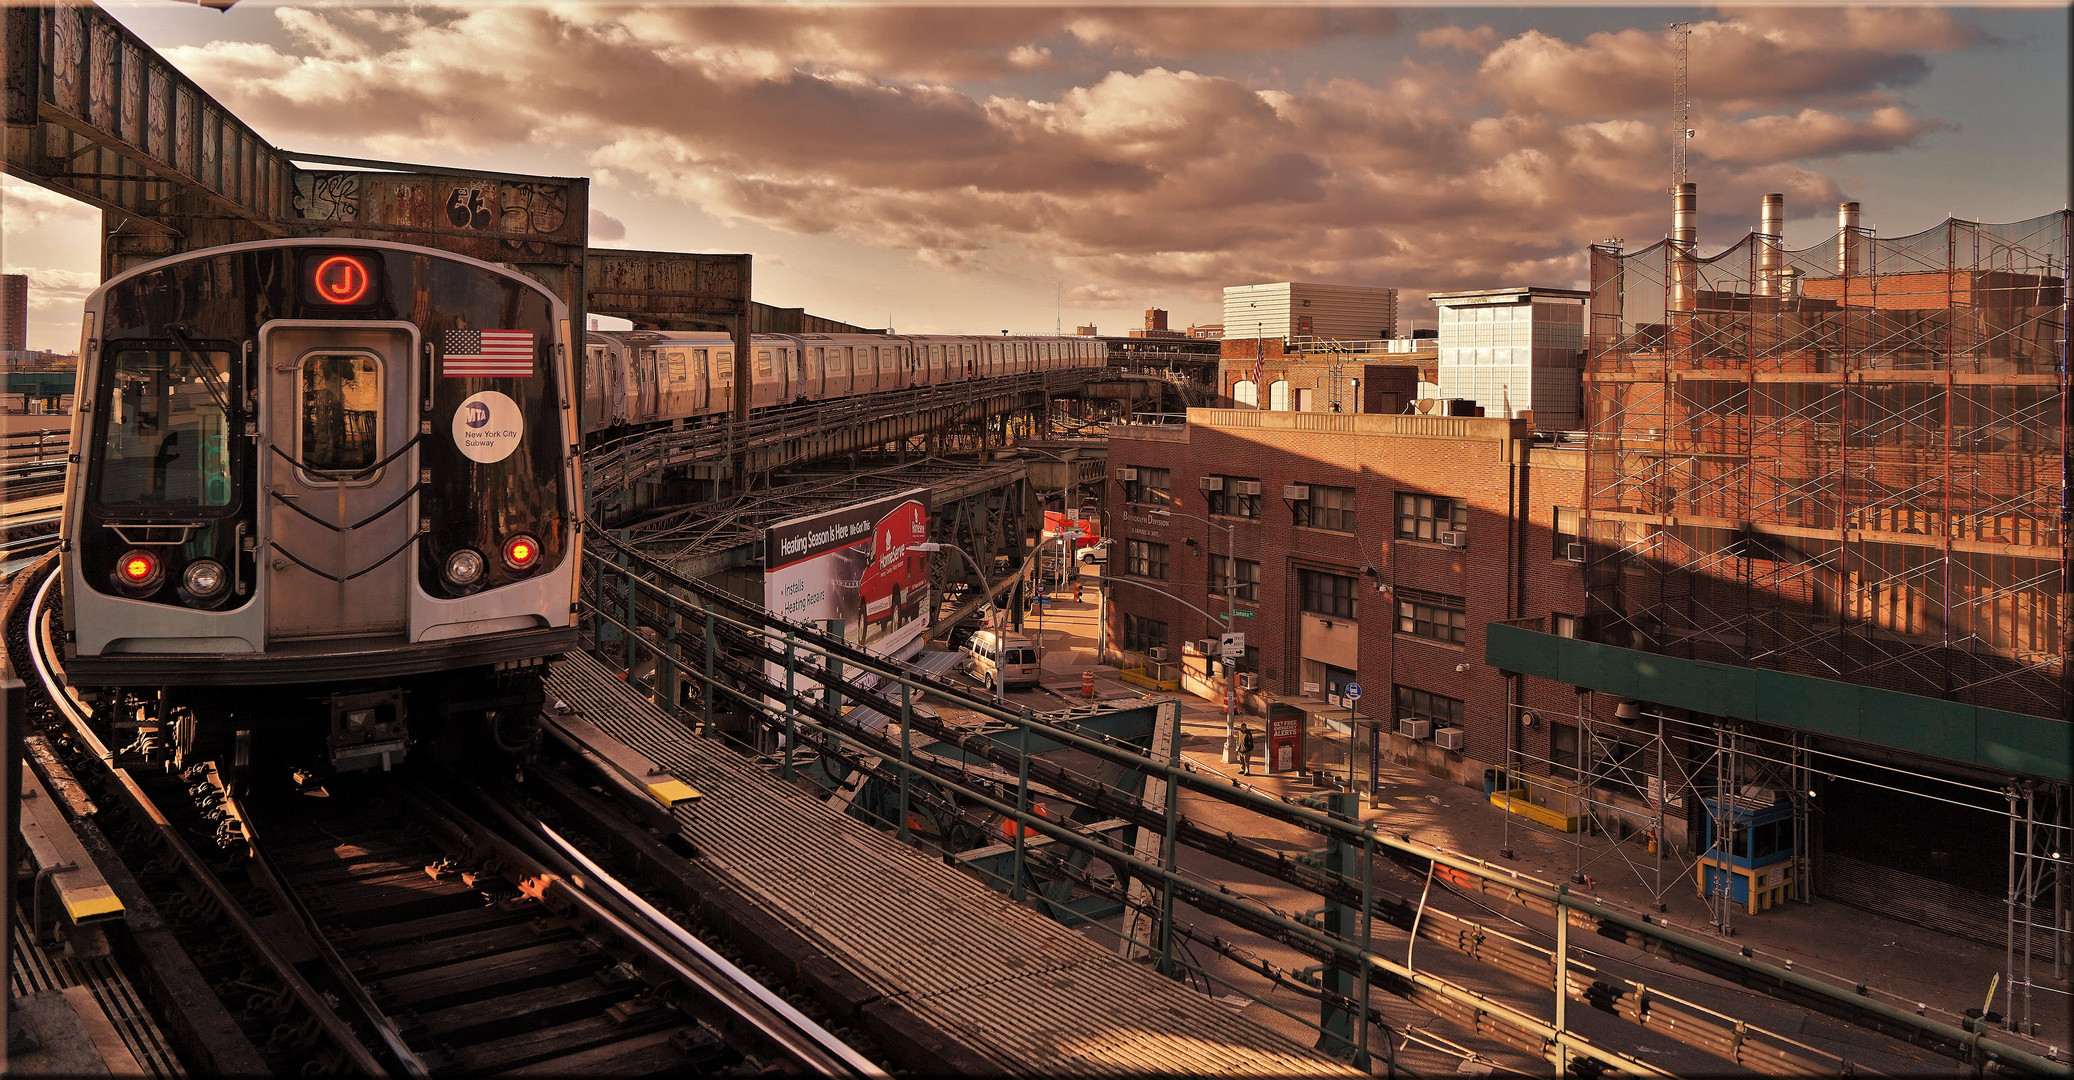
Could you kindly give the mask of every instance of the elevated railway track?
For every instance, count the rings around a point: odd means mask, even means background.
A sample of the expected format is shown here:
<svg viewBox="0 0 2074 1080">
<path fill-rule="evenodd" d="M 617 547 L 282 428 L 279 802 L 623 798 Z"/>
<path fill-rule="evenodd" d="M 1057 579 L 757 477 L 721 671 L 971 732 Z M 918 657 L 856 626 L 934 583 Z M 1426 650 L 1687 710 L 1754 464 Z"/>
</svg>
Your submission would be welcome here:
<svg viewBox="0 0 2074 1080">
<path fill-rule="evenodd" d="M 774 1070 L 840 1076 L 883 1076 L 885 1070 L 677 925 L 505 792 L 492 792 L 457 774 L 429 786 L 401 775 L 349 778 L 328 791 L 286 783 L 290 773 L 203 761 L 171 767 L 149 708 L 119 746 L 102 738 L 53 655 L 48 557 L 9 584 L 7 619 L 10 659 L 36 679 L 52 743 L 67 751 L 46 766 L 91 794 L 125 864 L 151 868 L 122 884 L 152 931 L 169 929 L 177 948 L 142 949 L 154 987 L 171 1000 L 189 1059 L 205 1072 L 428 1076 L 501 1072 L 715 1075 Z"/>
</svg>

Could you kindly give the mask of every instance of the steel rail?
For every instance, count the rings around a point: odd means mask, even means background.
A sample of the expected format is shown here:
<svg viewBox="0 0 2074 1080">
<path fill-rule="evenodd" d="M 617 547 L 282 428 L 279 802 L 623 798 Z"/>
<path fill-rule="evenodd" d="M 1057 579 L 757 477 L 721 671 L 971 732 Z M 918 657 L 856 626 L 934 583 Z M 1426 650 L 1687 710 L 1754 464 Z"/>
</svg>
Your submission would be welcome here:
<svg viewBox="0 0 2074 1080">
<path fill-rule="evenodd" d="M 53 572 L 39 588 L 30 610 L 29 654 L 49 700 L 127 798 L 132 808 L 153 824 L 159 838 L 185 865 L 189 878 L 199 884 L 254 951 L 359 1072 L 371 1076 L 385 1076 L 387 1071 L 325 999 L 273 944 L 201 857 L 193 850 L 128 770 L 115 764 L 115 755 L 93 734 L 87 716 L 55 671 L 47 601 L 57 575 Z"/>
<path fill-rule="evenodd" d="M 676 979 L 721 1006 L 787 1059 L 822 1076 L 885 1078 L 890 1075 L 685 930 L 583 854 L 538 817 L 495 800 L 484 804 L 513 830 L 529 837 L 537 850 L 531 853 L 482 827 L 440 795 L 427 789 L 416 796 L 448 821 L 497 847 L 509 866 L 527 864 L 528 888 L 563 897 L 589 917 L 638 947 Z"/>
<path fill-rule="evenodd" d="M 301 897 L 288 885 L 286 876 L 279 870 L 265 841 L 259 834 L 252 814 L 246 812 L 237 796 L 228 796 L 243 823 L 262 889 L 285 910 L 292 913 L 336 985 L 343 991 L 361 1021 L 365 1022 L 407 1077 L 428 1078 L 432 1071 L 420 1055 L 411 1049 L 390 1017 L 377 1004 L 320 927 Z"/>
</svg>

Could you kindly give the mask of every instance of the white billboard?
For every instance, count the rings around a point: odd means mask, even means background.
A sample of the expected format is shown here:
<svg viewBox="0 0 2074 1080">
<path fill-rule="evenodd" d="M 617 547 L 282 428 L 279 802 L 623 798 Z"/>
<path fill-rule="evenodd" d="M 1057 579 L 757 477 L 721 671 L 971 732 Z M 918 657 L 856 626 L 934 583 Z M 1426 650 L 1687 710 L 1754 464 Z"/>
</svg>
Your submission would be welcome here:
<svg viewBox="0 0 2074 1080">
<path fill-rule="evenodd" d="M 880 655 L 902 658 L 920 649 L 929 614 L 928 555 L 906 549 L 928 539 L 929 490 L 918 488 L 896 495 L 791 520 L 766 528 L 764 605 L 785 620 L 828 629 L 828 620 L 840 620 L 843 639 Z"/>
</svg>

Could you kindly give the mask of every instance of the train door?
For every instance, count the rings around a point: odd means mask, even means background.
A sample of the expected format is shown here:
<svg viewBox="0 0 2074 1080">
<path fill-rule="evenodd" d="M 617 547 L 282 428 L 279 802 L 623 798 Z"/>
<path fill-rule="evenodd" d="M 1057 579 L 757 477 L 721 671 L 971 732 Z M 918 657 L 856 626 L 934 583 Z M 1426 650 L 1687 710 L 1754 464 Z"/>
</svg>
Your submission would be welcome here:
<svg viewBox="0 0 2074 1080">
<path fill-rule="evenodd" d="M 667 417 L 679 426 L 688 412 L 690 401 L 690 378 L 686 350 L 673 348 L 662 353 L 663 361 L 659 366 L 659 374 L 666 376 L 664 380 L 665 391 L 660 397 L 662 411 L 658 418 Z"/>
<path fill-rule="evenodd" d="M 609 421 L 613 425 L 624 424 L 628 418 L 627 379 L 624 362 L 625 346 L 609 347 L 601 351 L 601 378 L 610 412 Z"/>
<path fill-rule="evenodd" d="M 690 411 L 693 416 L 708 410 L 710 403 L 710 374 L 709 349 L 695 349 L 691 351 L 692 361 L 692 384 L 690 403 Z"/>
<path fill-rule="evenodd" d="M 407 552 L 417 531 L 416 488 L 419 456 L 412 445 L 417 422 L 417 333 L 410 326 L 276 323 L 261 328 L 259 347 L 262 393 L 261 471 L 263 556 L 260 560 L 269 640 L 401 635 L 408 626 L 408 585 L 416 560 Z"/>
<path fill-rule="evenodd" d="M 837 346 L 828 348 L 824 372 L 825 385 L 824 398 L 830 398 L 846 395 L 849 391 L 849 365 L 846 361 L 846 355 L 854 351 L 854 347 L 846 346 Z"/>
<path fill-rule="evenodd" d="M 725 415 L 732 415 L 734 407 L 733 367 L 734 363 L 732 349 L 716 350 L 712 372 L 712 399 L 709 405 L 711 411 Z"/>
<path fill-rule="evenodd" d="M 789 350 L 793 360 L 792 369 L 794 375 L 789 395 L 796 399 L 802 399 L 811 395 L 811 373 L 808 362 L 807 349 L 803 346 L 795 346 Z"/>
</svg>

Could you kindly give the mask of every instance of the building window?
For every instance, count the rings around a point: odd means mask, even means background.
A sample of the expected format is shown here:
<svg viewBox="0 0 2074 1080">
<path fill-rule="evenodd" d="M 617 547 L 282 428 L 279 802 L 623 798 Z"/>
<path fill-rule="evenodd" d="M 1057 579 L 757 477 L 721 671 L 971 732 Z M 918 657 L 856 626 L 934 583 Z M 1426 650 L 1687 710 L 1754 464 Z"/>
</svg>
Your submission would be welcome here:
<svg viewBox="0 0 2074 1080">
<path fill-rule="evenodd" d="M 1294 525 L 1346 532 L 1355 531 L 1354 501 L 1355 495 L 1353 488 L 1309 485 L 1309 499 L 1293 502 Z"/>
<path fill-rule="evenodd" d="M 1581 554 L 1582 535 L 1581 510 L 1574 508 L 1554 507 L 1553 559 L 1567 559 L 1571 554 L 1569 550 L 1572 545 L 1579 545 Z"/>
<path fill-rule="evenodd" d="M 1445 531 L 1465 531 L 1467 524 L 1467 508 L 1465 500 L 1410 494 L 1399 494 L 1396 499 L 1398 519 L 1397 538 L 1402 539 L 1438 542 Z"/>
<path fill-rule="evenodd" d="M 1466 642 L 1466 614 L 1464 598 L 1400 587 L 1396 592 L 1397 602 L 1398 632 L 1447 643 L 1461 644 Z"/>
<path fill-rule="evenodd" d="M 1124 618 L 1123 648 L 1128 651 L 1145 652 L 1156 647 L 1166 647 L 1168 640 L 1168 623 L 1127 613 Z"/>
<path fill-rule="evenodd" d="M 1222 482 L 1220 489 L 1206 492 L 1210 514 L 1246 518 L 1259 518 L 1260 484 L 1257 478 L 1224 476 L 1219 478 Z"/>
<path fill-rule="evenodd" d="M 1128 540 L 1126 546 L 1126 568 L 1128 573 L 1135 576 L 1164 580 L 1168 577 L 1168 545 L 1138 540 Z"/>
<path fill-rule="evenodd" d="M 1136 468 L 1136 479 L 1124 481 L 1124 499 L 1129 503 L 1167 505 L 1172 502 L 1170 487 L 1170 469 L 1141 467 Z"/>
<path fill-rule="evenodd" d="M 1299 574 L 1303 610 L 1320 615 L 1350 619 L 1355 618 L 1355 603 L 1354 599 L 1355 579 L 1348 576 L 1313 570 L 1301 570 Z"/>
<path fill-rule="evenodd" d="M 1395 719 L 1430 720 L 1437 726 L 1461 726 L 1463 719 L 1463 702 L 1406 686 L 1394 686 Z"/>
<path fill-rule="evenodd" d="M 1552 722 L 1550 729 L 1550 752 L 1551 776 L 1576 779 L 1578 772 L 1578 730 L 1576 726 Z"/>
<path fill-rule="evenodd" d="M 1231 577 L 1230 568 L 1233 560 L 1225 556 L 1211 556 L 1209 563 L 1209 590 L 1213 596 L 1224 596 L 1226 586 L 1232 586 L 1230 594 L 1234 600 L 1257 602 L 1259 591 L 1259 563 L 1249 560 L 1236 560 L 1237 576 L 1235 580 Z"/>
</svg>

